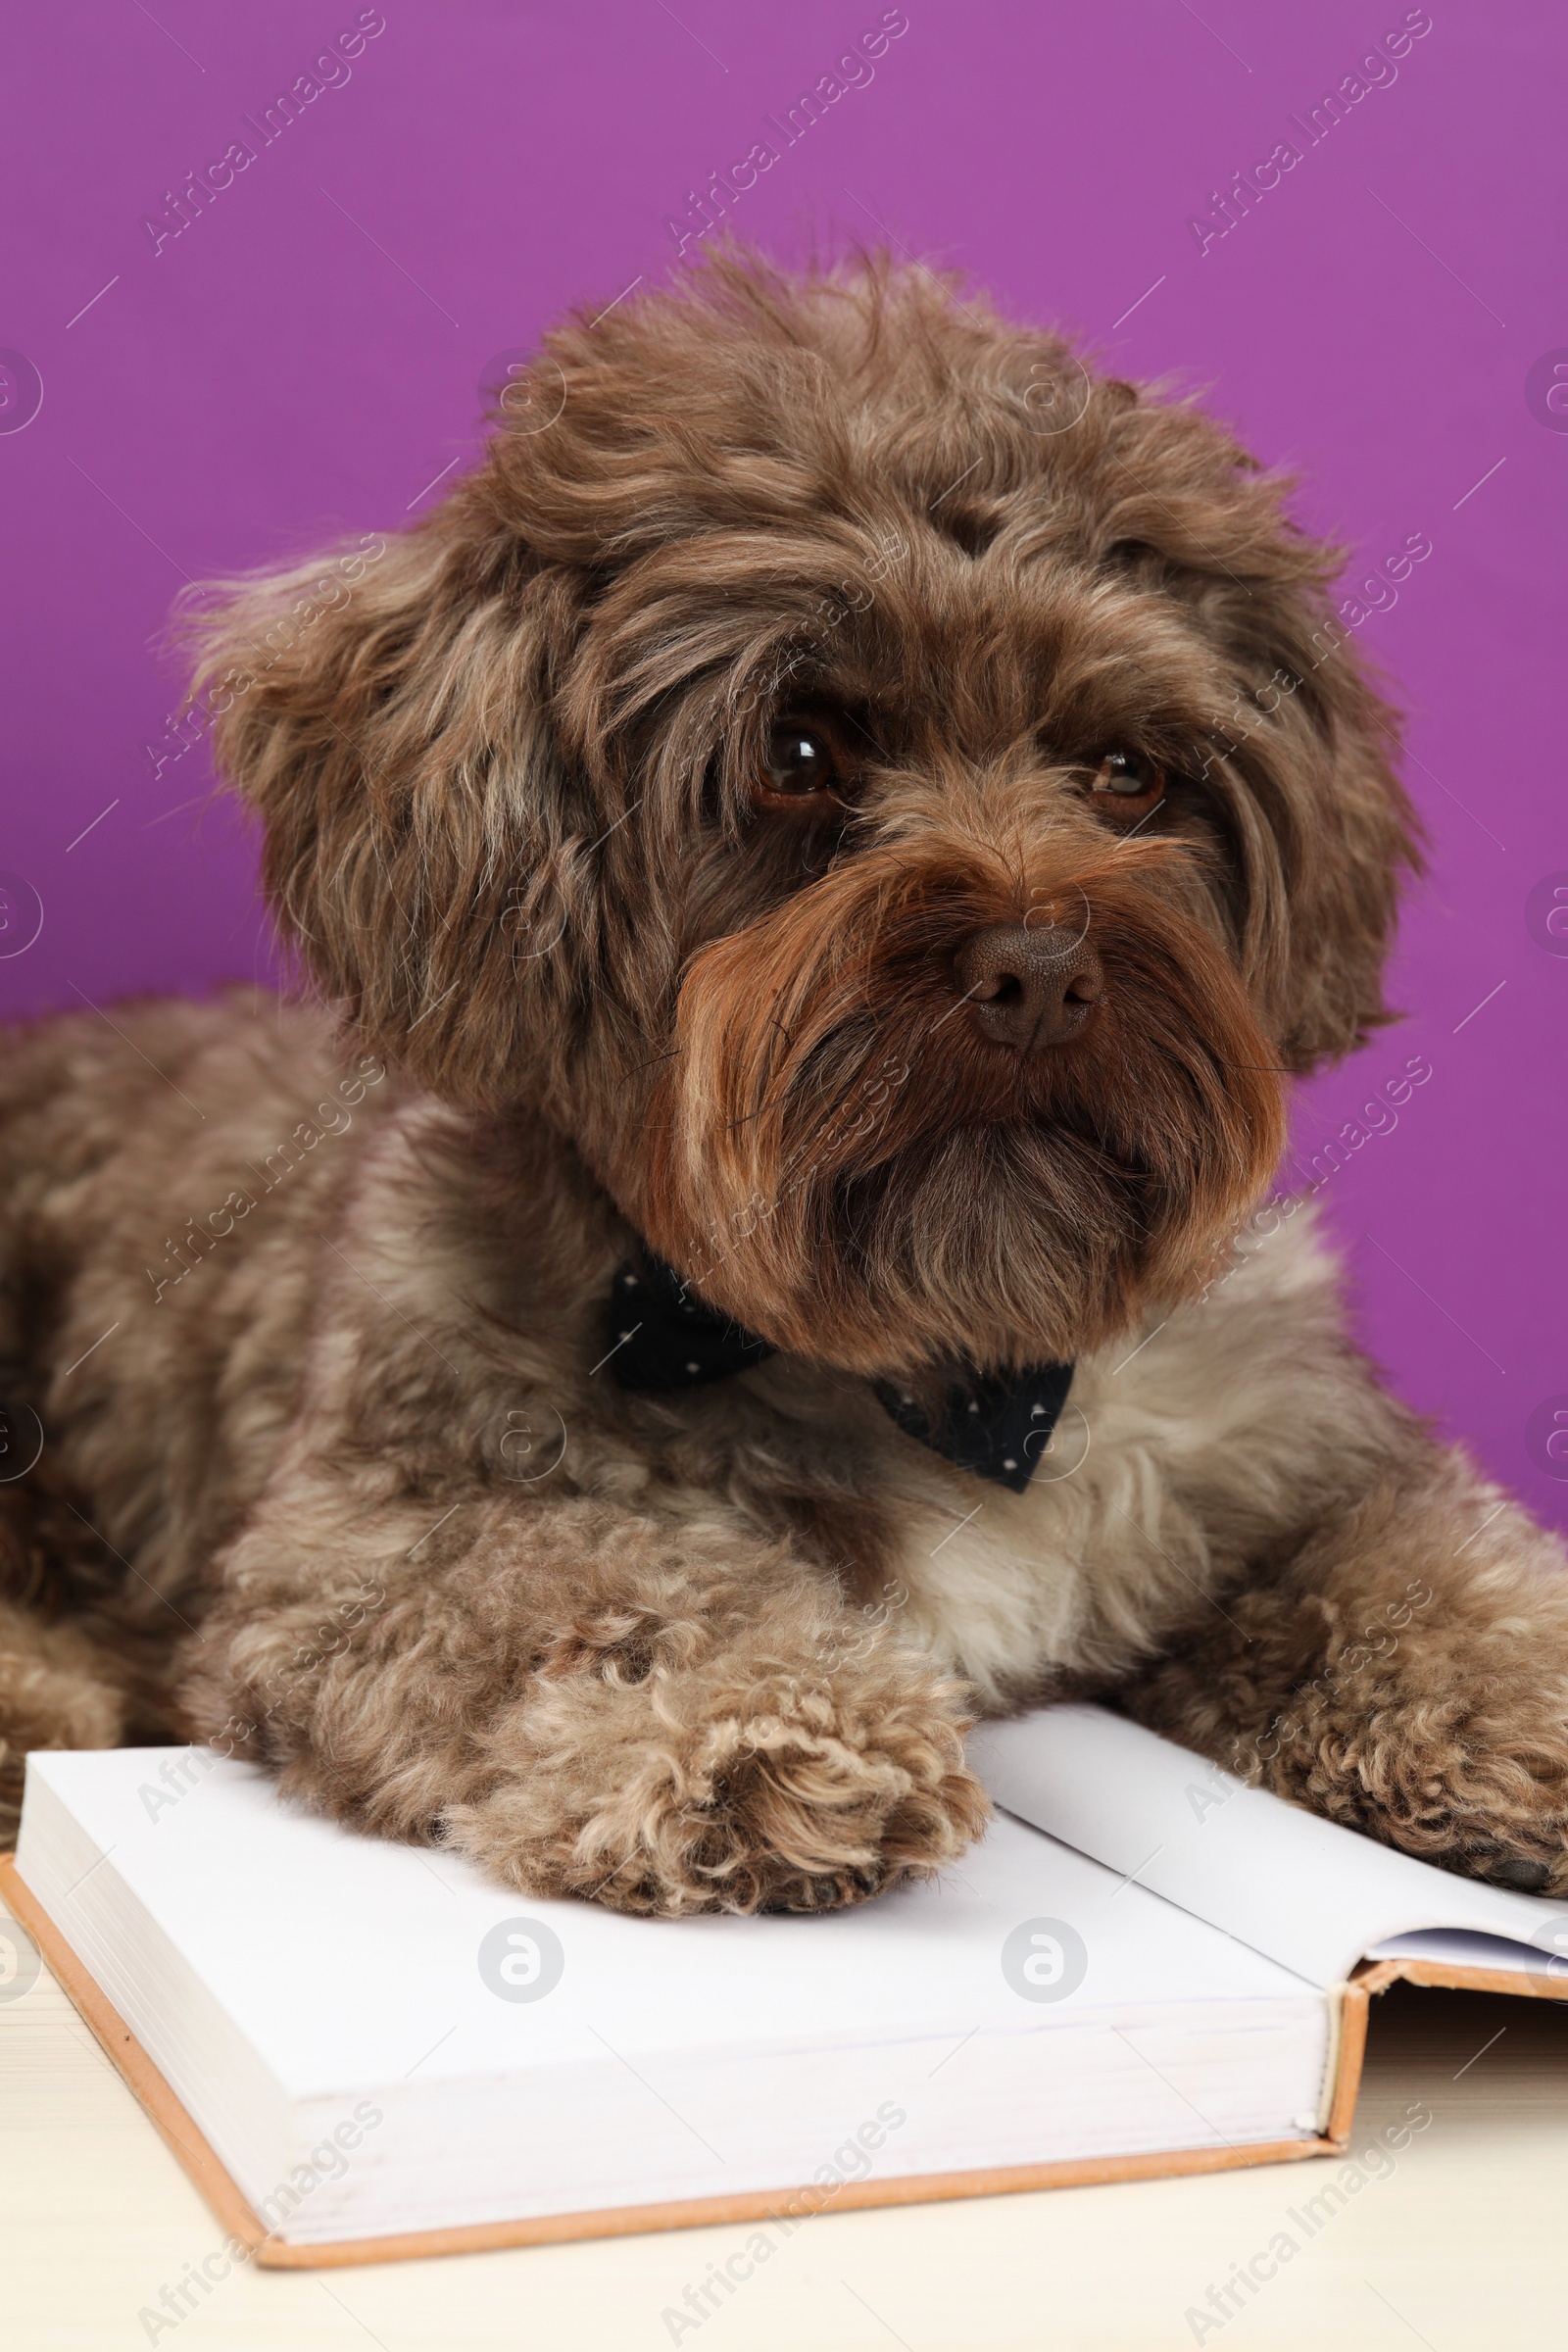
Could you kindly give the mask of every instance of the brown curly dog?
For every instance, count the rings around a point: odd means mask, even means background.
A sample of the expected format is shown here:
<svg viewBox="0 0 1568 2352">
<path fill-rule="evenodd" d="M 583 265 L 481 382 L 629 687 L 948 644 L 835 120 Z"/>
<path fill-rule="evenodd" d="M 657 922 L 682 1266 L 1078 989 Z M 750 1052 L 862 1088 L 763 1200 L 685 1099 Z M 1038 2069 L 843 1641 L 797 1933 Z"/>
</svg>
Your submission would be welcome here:
<svg viewBox="0 0 1568 2352">
<path fill-rule="evenodd" d="M 446 1843 L 517 1887 L 657 1913 L 848 1903 L 956 1854 L 985 1822 L 961 1740 L 970 1716 L 1091 1691 L 1341 1820 L 1454 1868 L 1568 1893 L 1568 1586 L 1558 1545 L 1382 1392 L 1351 1343 L 1309 1209 L 1264 1201 L 1283 1148 L 1285 1080 L 1351 1050 L 1371 1026 L 1412 816 L 1389 764 L 1394 725 L 1330 613 L 1331 556 L 1284 517 L 1281 487 L 1196 409 L 1087 371 L 1058 337 L 1010 325 L 925 271 L 870 261 L 796 280 L 732 252 L 669 290 L 563 326 L 504 401 L 482 464 L 417 527 L 278 578 L 227 583 L 191 617 L 220 767 L 262 820 L 267 889 L 327 1002 L 144 1003 L 12 1032 L 0 1056 L 0 1372 L 13 1472 L 0 1487 L 0 1731 L 12 1791 L 26 1747 L 186 1733 L 270 1764 L 307 1803 L 375 1834 Z"/>
</svg>

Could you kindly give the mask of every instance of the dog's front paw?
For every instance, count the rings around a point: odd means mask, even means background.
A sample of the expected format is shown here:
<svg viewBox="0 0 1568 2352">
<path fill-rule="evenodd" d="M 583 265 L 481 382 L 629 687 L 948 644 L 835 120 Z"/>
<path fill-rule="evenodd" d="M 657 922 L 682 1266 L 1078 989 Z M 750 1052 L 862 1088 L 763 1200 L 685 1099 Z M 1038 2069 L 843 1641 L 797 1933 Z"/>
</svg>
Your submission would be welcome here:
<svg viewBox="0 0 1568 2352">
<path fill-rule="evenodd" d="M 1527 1892 L 1568 1896 L 1568 1594 L 1554 1582 L 1516 1595 L 1517 1612 L 1498 1610 L 1487 1589 L 1446 1599 L 1418 1585 L 1428 1603 L 1399 1634 L 1334 1644 L 1320 1672 L 1293 1694 L 1256 1753 L 1267 1760 L 1257 1776 L 1278 1791 L 1439 1867 Z"/>
<path fill-rule="evenodd" d="M 1366 1723 L 1342 1743 L 1326 1744 L 1306 1778 L 1306 1801 L 1440 1867 L 1524 1892 L 1568 1896 L 1568 1728 L 1563 1717 L 1530 1705 L 1535 1692 L 1518 1690 L 1491 1707 L 1442 1700 Z"/>
<path fill-rule="evenodd" d="M 540 1683 L 490 1745 L 498 1773 L 485 1794 L 445 1816 L 447 1841 L 498 1877 L 535 1893 L 590 1897 L 628 1912 L 671 1917 L 710 1911 L 820 1910 L 859 1901 L 907 1878 L 928 1876 L 981 1834 L 989 1811 L 982 1788 L 963 1763 L 962 1689 L 916 1652 L 889 1643 L 848 1666 L 790 1665 L 764 1654 L 716 1659 L 706 1670 L 651 1671 L 635 1682 L 594 1671 Z"/>
</svg>

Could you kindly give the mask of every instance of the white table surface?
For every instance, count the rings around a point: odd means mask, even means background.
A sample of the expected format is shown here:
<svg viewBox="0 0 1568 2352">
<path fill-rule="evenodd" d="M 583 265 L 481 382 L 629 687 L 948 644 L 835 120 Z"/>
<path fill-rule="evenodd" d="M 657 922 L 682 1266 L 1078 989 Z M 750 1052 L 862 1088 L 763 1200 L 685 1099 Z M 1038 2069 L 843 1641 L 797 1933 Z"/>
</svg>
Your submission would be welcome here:
<svg viewBox="0 0 1568 2352">
<path fill-rule="evenodd" d="M 319 2273 L 235 2272 L 196 2310 L 153 2338 L 138 2314 L 222 2239 L 216 2222 L 46 1971 L 22 1997 L 0 2004 L 0 2345 L 8 2352 L 127 2352 L 153 2341 L 190 2352 L 653 2352 L 676 2339 L 661 2315 L 746 2236 L 745 2226 Z M 1422 2100 L 1433 2124 L 1316 2233 L 1245 2309 L 1200 2340 L 1234 2352 L 1471 2352 L 1560 2342 L 1568 2318 L 1568 2005 L 1396 1988 L 1378 2003 L 1353 2147 Z M 821 2217 L 797 2231 L 736 2294 L 677 2341 L 705 2352 L 1156 2352 L 1200 2341 L 1186 2315 L 1338 2173 L 1327 2161 L 1232 2174 Z"/>
</svg>

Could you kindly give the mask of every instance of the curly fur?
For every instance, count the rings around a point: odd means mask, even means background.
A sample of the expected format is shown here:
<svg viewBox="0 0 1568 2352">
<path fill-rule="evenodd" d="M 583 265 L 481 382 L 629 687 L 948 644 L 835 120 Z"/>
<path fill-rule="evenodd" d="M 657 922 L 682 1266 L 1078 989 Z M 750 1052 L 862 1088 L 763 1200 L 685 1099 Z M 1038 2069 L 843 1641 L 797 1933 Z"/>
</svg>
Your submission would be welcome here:
<svg viewBox="0 0 1568 2352">
<path fill-rule="evenodd" d="M 886 261 L 797 279 L 729 253 L 668 291 L 567 321 L 546 340 L 554 420 L 499 416 L 479 467 L 412 531 L 278 576 L 222 584 L 186 612 L 220 768 L 260 818 L 267 891 L 326 1004 L 139 1004 L 18 1030 L 0 1046 L 0 1376 L 47 1433 L 36 1470 L 0 1491 L 0 1795 L 23 1746 L 182 1730 L 270 1764 L 304 1801 L 378 1835 L 447 1842 L 510 1885 L 660 1914 L 838 1905 L 942 1864 L 984 1825 L 961 1736 L 973 1713 L 1094 1690 L 1339 1819 L 1452 1865 L 1568 1891 L 1568 1608 L 1559 1548 L 1383 1395 L 1345 1335 L 1333 1269 L 1302 1213 L 1248 1223 L 1280 1156 L 1287 1078 L 1350 1050 L 1386 1018 L 1379 984 L 1414 820 L 1391 767 L 1396 722 L 1330 615 L 1334 555 L 1294 528 L 1276 479 L 1195 407 L 1085 369 L 1064 343 Z M 1070 1414 L 1026 1494 L 981 1486 L 894 1428 L 871 1386 L 1075 1357 Z M 718 1386 L 656 1398 L 613 1386 L 611 1281 L 641 1238 L 780 1352 Z M 1034 925 L 1091 944 L 1100 1001 L 1071 1043 L 1012 1054 L 967 1014 L 956 967 L 978 931 Z M 817 711 L 855 748 L 855 785 L 808 824 L 771 813 L 753 787 L 773 726 Z M 1085 788 L 1097 758 L 1120 747 L 1165 769 L 1170 790 L 1130 834 Z M 1364 1620 L 1418 1578 L 1427 1597 L 1371 1655 Z"/>
</svg>

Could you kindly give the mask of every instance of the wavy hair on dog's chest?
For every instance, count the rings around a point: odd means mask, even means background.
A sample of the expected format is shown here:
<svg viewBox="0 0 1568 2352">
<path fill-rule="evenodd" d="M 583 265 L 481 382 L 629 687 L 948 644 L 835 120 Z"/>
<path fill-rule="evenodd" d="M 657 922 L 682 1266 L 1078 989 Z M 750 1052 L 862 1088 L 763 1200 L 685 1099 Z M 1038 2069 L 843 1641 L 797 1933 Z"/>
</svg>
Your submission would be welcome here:
<svg viewBox="0 0 1568 2352">
<path fill-rule="evenodd" d="M 1080 1359 L 1068 1403 L 1023 1493 L 964 1475 L 837 1390 L 809 1397 L 805 1368 L 770 1375 L 791 1418 L 822 1417 L 840 1438 L 853 1426 L 858 1498 L 846 1495 L 843 1458 L 836 1459 L 813 1513 L 794 1511 L 814 1524 L 869 1621 L 911 1638 L 973 1682 L 988 1710 L 1126 1674 L 1180 1628 L 1223 1611 L 1223 1595 L 1279 1522 L 1283 1496 L 1331 1493 L 1368 1444 L 1348 1386 L 1335 1259 L 1316 1236 L 1312 1209 L 1288 1203 L 1286 1216 L 1238 1248 L 1229 1270 L 1203 1298 L 1148 1322 L 1120 1343 Z"/>
</svg>

